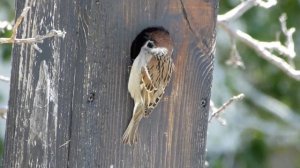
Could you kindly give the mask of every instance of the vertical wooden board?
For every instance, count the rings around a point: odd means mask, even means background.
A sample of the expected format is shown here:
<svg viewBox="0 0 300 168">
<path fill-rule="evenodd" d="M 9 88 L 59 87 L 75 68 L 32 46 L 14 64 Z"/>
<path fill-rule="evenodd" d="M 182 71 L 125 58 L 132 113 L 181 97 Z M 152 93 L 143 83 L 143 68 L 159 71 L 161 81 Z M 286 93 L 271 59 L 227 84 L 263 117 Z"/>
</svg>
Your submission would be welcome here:
<svg viewBox="0 0 300 168">
<path fill-rule="evenodd" d="M 85 16 L 83 21 L 84 27 L 88 45 L 84 61 L 85 67 L 80 77 L 83 92 L 78 92 L 77 101 L 78 108 L 74 108 L 73 119 L 72 129 L 70 162 L 73 167 L 185 167 L 203 167 L 205 160 L 205 145 L 208 109 L 212 76 L 212 66 L 215 35 L 216 1 L 189 1 L 103 1 L 98 4 L 92 1 L 89 9 L 82 11 Z M 175 74 L 163 101 L 149 118 L 142 121 L 139 133 L 139 142 L 133 147 L 125 146 L 120 143 L 120 139 L 130 119 L 133 107 L 132 102 L 127 92 L 128 68 L 130 64 L 129 51 L 131 42 L 142 29 L 154 25 L 162 25 L 170 31 L 175 43 L 175 49 L 174 58 L 176 66 Z M 88 97 L 91 93 L 95 93 L 95 100 L 91 103 L 86 102 Z"/>
<path fill-rule="evenodd" d="M 210 98 L 210 91 L 212 76 L 212 65 L 213 57 L 212 52 L 214 48 L 216 9 L 216 1 L 172 1 L 167 8 L 169 12 L 165 23 L 169 29 L 175 41 L 175 74 L 172 82 L 169 88 L 171 93 L 167 93 L 165 97 L 165 102 L 160 104 L 149 119 L 143 123 L 140 132 L 144 133 L 137 147 L 134 152 L 134 156 L 139 162 L 136 166 L 145 164 L 141 167 L 203 167 L 205 160 L 205 145 L 208 109 L 208 105 Z M 152 126 L 149 132 L 149 125 Z M 141 160 L 141 155 L 144 156 Z"/>
<path fill-rule="evenodd" d="M 128 49 L 131 47 L 129 41 L 124 25 L 120 24 L 122 14 L 113 11 L 120 11 L 123 2 L 102 1 L 101 4 L 91 0 L 89 3 L 82 4 L 82 11 L 79 13 L 83 29 L 79 32 L 86 38 L 82 45 L 87 47 L 81 63 L 84 68 L 79 71 L 77 77 L 81 83 L 77 85 L 80 92 L 76 92 L 74 105 L 75 105 L 72 121 L 72 131 L 70 157 L 70 167 L 108 167 L 117 163 L 121 164 L 120 158 L 122 145 L 120 140 L 123 129 L 127 123 L 122 123 L 121 113 L 125 114 L 130 112 L 131 108 L 128 104 L 131 103 L 127 91 L 128 66 L 130 62 Z M 88 101 L 89 96 L 94 94 L 94 101 Z M 82 158 L 81 162 L 77 158 Z"/>
<path fill-rule="evenodd" d="M 43 52 L 39 53 L 29 45 L 25 44 L 19 45 L 14 45 L 13 54 L 11 85 L 8 116 L 7 123 L 5 143 L 5 150 L 3 167 L 19 167 L 23 168 L 30 167 L 66 167 L 68 162 L 68 143 L 70 131 L 69 130 L 71 121 L 70 119 L 72 110 L 71 106 L 73 97 L 73 81 L 76 70 L 75 58 L 77 57 L 77 41 L 76 25 L 72 24 L 78 22 L 74 5 L 74 1 L 42 1 L 29 0 L 25 1 L 16 1 L 17 16 L 19 16 L 25 6 L 30 6 L 31 8 L 19 28 L 17 38 L 24 38 L 32 37 L 39 34 L 44 34 L 54 29 L 60 29 L 69 32 L 65 39 L 57 38 L 46 39 L 43 44 L 38 44 Z"/>
<path fill-rule="evenodd" d="M 57 150 L 55 162 L 56 166 L 53 167 L 67 167 L 69 164 L 69 156 L 71 136 L 72 134 L 71 125 L 73 124 L 72 119 L 74 108 L 74 102 L 75 96 L 74 96 L 77 91 L 76 84 L 76 76 L 81 65 L 80 58 L 83 52 L 81 49 L 81 45 L 80 42 L 82 39 L 79 33 L 80 26 L 79 21 L 78 11 L 79 9 L 78 5 L 79 1 L 62 0 L 57 3 L 57 7 L 59 12 L 58 22 L 59 20 L 59 28 L 67 32 L 66 37 L 62 40 L 61 44 L 60 55 L 60 79 L 58 85 L 59 100 L 58 109 L 58 116 L 57 123 L 58 127 L 57 136 Z M 49 3 L 53 3 L 50 0 Z"/>
</svg>

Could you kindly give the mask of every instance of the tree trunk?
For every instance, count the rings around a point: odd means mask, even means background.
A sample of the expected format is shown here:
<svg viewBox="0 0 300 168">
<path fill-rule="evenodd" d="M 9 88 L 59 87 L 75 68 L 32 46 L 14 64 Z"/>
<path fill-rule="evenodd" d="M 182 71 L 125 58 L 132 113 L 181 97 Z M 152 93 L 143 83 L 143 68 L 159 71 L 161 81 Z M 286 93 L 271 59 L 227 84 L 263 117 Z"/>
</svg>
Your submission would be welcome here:
<svg viewBox="0 0 300 168">
<path fill-rule="evenodd" d="M 4 168 L 18 167 L 23 168 L 29 167 L 114 168 L 187 168 L 204 167 L 207 123 L 212 78 L 213 60 L 217 6 L 218 0 L 179 0 L 175 1 L 161 0 L 150 0 L 146 1 L 136 0 L 56 0 L 52 1 L 16 0 L 17 17 L 25 6 L 32 6 L 18 33 L 18 38 L 30 37 L 40 34 L 44 34 L 53 29 L 66 30 L 66 38 L 55 38 L 44 40 L 44 44 L 37 44 L 44 52 L 38 53 L 30 44 L 14 45 L 10 95 L 5 144 Z M 143 29 L 150 26 L 163 26 L 170 31 L 175 46 L 173 57 L 175 65 L 175 71 L 166 93 L 163 99 L 147 119 L 142 120 L 138 134 L 138 143 L 132 147 L 121 144 L 121 137 L 129 122 L 132 115 L 133 101 L 127 91 L 130 61 L 130 46 L 136 35 Z"/>
</svg>

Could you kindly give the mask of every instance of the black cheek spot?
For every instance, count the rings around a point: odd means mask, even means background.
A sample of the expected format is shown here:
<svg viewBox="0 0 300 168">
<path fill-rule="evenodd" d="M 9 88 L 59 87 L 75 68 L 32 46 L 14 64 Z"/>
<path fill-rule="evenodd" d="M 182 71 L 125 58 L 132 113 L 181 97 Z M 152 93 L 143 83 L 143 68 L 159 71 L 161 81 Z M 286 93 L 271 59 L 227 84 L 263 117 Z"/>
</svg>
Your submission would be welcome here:
<svg viewBox="0 0 300 168">
<path fill-rule="evenodd" d="M 147 47 L 149 48 L 153 48 L 154 46 L 155 45 L 151 42 L 148 42 Z"/>
</svg>

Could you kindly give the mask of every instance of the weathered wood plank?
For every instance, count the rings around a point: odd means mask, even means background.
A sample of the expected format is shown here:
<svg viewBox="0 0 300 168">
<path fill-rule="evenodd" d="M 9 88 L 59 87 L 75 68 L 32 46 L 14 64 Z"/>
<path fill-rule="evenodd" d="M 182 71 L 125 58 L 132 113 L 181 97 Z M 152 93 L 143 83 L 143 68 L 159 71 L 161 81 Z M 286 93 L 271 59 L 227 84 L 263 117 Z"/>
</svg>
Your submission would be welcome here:
<svg viewBox="0 0 300 168">
<path fill-rule="evenodd" d="M 161 0 L 142 1 L 138 0 L 117 0 L 113 1 L 85 0 L 41 1 L 29 0 L 25 1 L 16 0 L 17 14 L 22 10 L 25 4 L 32 6 L 31 13 L 24 21 L 23 26 L 18 35 L 25 37 L 44 33 L 54 28 L 67 31 L 65 39 L 47 39 L 41 46 L 43 53 L 38 53 L 28 45 L 15 46 L 14 50 L 9 109 L 6 134 L 4 167 L 93 167 L 108 168 L 112 167 L 137 168 L 188 168 L 203 167 L 205 160 L 205 146 L 211 82 L 217 6 L 217 0 L 179 0 L 175 1 Z M 175 43 L 174 59 L 176 70 L 163 100 L 148 118 L 142 120 L 139 131 L 139 141 L 135 146 L 131 147 L 121 144 L 121 136 L 126 128 L 132 114 L 133 102 L 128 94 L 127 87 L 129 72 L 128 66 L 131 64 L 130 53 L 131 42 L 142 29 L 154 25 L 163 26 L 169 30 Z"/>
</svg>

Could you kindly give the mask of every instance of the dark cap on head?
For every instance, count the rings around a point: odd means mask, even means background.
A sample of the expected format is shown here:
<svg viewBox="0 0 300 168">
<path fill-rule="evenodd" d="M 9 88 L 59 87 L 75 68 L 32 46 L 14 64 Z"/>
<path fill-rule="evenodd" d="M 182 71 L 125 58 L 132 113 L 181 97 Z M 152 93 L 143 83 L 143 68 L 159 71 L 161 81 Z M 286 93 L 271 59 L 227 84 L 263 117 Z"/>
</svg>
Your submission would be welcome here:
<svg viewBox="0 0 300 168">
<path fill-rule="evenodd" d="M 132 43 L 131 48 L 131 59 L 134 60 L 138 55 L 143 45 L 149 40 L 153 41 L 156 46 L 160 47 L 164 47 L 168 49 L 168 50 L 172 50 L 173 49 L 173 45 L 172 40 L 170 36 L 168 31 L 165 28 L 161 27 L 149 27 L 140 32 Z"/>
</svg>

